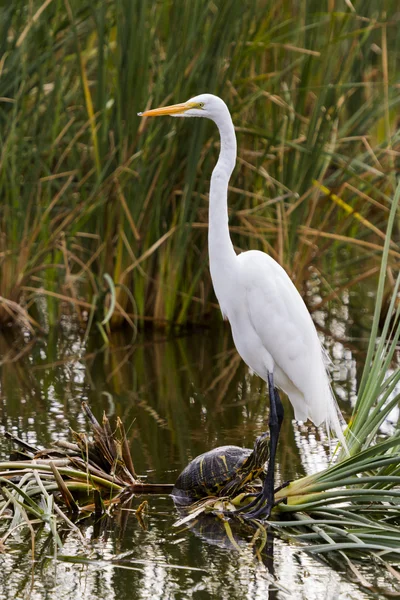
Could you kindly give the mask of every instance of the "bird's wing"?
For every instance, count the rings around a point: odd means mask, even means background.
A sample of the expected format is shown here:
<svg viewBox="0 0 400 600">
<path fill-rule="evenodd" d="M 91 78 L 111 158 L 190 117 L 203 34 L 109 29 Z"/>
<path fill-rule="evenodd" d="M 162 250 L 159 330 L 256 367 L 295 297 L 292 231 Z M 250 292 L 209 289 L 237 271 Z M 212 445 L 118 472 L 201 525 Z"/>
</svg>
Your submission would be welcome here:
<svg viewBox="0 0 400 600">
<path fill-rule="evenodd" d="M 331 396 L 322 354 L 321 345 L 312 319 L 299 293 L 284 269 L 270 257 L 262 252 L 251 251 L 238 255 L 241 277 L 245 286 L 246 308 L 252 325 L 263 345 L 275 362 L 297 390 L 303 395 L 308 408 L 308 415 L 315 422 L 324 420 L 326 416 L 325 412 Z M 316 408 L 318 389 L 321 397 Z"/>
</svg>

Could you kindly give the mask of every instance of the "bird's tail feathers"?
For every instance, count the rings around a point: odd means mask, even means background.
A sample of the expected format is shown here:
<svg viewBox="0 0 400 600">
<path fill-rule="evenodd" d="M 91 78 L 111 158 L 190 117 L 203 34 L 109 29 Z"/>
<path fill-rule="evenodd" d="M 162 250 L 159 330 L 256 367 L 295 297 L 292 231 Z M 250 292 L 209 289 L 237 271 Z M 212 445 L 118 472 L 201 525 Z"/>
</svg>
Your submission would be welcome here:
<svg viewBox="0 0 400 600">
<path fill-rule="evenodd" d="M 332 402 L 329 408 L 329 413 L 326 420 L 326 425 L 328 433 L 329 434 L 331 429 L 339 440 L 347 456 L 351 455 L 344 435 L 343 428 L 346 424 L 332 391 L 330 390 L 332 398 Z"/>
<path fill-rule="evenodd" d="M 328 436 L 329 436 L 331 430 L 339 440 L 348 457 L 350 454 L 343 431 L 347 426 L 346 422 L 341 412 L 335 397 L 328 374 L 328 367 L 334 364 L 333 363 L 329 355 L 321 343 L 320 348 L 321 348 L 324 366 L 324 373 L 325 379 L 328 385 L 328 392 L 331 398 L 330 402 L 328 402 L 328 413 L 326 419 L 326 425 Z"/>
</svg>

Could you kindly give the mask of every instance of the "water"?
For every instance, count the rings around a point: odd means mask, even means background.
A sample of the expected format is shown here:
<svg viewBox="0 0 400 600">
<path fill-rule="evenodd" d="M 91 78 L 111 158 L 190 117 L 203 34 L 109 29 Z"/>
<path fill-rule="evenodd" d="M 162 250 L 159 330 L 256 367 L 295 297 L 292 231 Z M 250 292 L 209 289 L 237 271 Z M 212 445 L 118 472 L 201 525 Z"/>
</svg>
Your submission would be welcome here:
<svg viewBox="0 0 400 600">
<path fill-rule="evenodd" d="M 89 431 L 81 409 L 81 400 L 86 400 L 98 418 L 104 410 L 111 420 L 119 415 L 127 429 L 136 471 L 152 482 L 174 482 L 179 472 L 194 456 L 219 445 L 232 444 L 251 447 L 257 435 L 266 429 L 267 405 L 265 385 L 245 367 L 234 350 L 229 331 L 221 325 L 215 332 L 206 330 L 185 337 L 168 339 L 162 334 L 141 335 L 131 345 L 130 334 L 114 334 L 109 348 L 101 349 L 101 340 L 91 337 L 87 346 L 76 332 L 53 333 L 35 343 L 7 336 L 0 337 L 0 351 L 5 361 L 2 367 L 0 396 L 1 418 L 0 432 L 7 430 L 31 443 L 46 447 L 55 439 L 70 439 L 69 429 Z M 257 559 L 245 536 L 236 531 L 237 548 L 233 547 L 223 533 L 206 523 L 200 523 L 191 531 L 173 527 L 178 515 L 170 496 L 148 496 L 149 509 L 144 529 L 132 511 L 121 511 L 113 521 L 105 517 L 99 525 L 88 519 L 81 527 L 88 545 L 84 552 L 75 532 L 63 536 L 63 556 L 83 556 L 89 563 L 40 560 L 32 567 L 28 550 L 30 543 L 28 530 L 20 530 L 8 544 L 9 554 L 0 554 L 0 599 L 31 597 L 38 600 L 72 598 L 164 599 L 249 598 L 328 600 L 350 598 L 360 600 L 370 596 L 346 576 L 341 565 L 337 568 L 310 557 L 294 544 L 275 537 L 267 555 Z M 345 306 L 334 314 L 317 314 L 325 345 L 333 361 L 335 390 L 345 413 L 350 412 L 366 342 L 361 324 L 349 317 L 349 308 Z M 284 480 L 317 471 L 328 464 L 328 442 L 324 431 L 292 421 L 292 408 L 284 399 L 286 413 L 278 453 L 277 479 Z M 36 542 L 36 559 L 54 554 L 48 531 L 43 528 Z M 8 445 L 3 439 L 0 448 L 2 460 L 7 456 Z M 133 498 L 131 508 L 135 509 L 144 498 Z M 344 344 L 338 339 L 350 335 L 354 337 Z"/>
</svg>

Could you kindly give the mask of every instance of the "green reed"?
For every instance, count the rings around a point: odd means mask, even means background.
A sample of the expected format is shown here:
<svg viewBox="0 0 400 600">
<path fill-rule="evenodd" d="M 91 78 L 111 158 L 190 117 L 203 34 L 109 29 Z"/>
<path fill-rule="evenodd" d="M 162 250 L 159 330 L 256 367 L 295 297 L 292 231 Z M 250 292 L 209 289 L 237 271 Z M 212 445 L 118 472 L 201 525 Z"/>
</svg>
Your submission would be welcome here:
<svg viewBox="0 0 400 600">
<path fill-rule="evenodd" d="M 181 101 L 204 91 L 220 94 L 230 106 L 238 133 L 239 157 L 229 193 L 232 236 L 237 249 L 259 248 L 268 251 L 287 268 L 303 292 L 311 271 L 324 274 L 326 253 L 335 256 L 343 247 L 352 260 L 369 259 L 359 267 L 366 275 L 380 257 L 393 188 L 399 137 L 395 130 L 400 91 L 395 87 L 398 59 L 394 0 L 386 0 L 380 9 L 361 1 L 353 13 L 343 0 L 329 13 L 314 1 L 272 3 L 268 1 L 212 3 L 202 0 L 186 3 L 145 3 L 140 0 L 51 1 L 27 3 L 15 0 L 0 9 L 0 133 L 2 149 L 0 156 L 0 321 L 15 320 L 32 329 L 54 325 L 65 311 L 74 313 L 86 326 L 105 321 L 112 300 L 115 310 L 106 327 L 116 327 L 130 315 L 159 325 L 203 322 L 215 309 L 207 256 L 208 181 L 218 150 L 218 136 L 213 123 L 164 120 L 141 122 L 136 113 L 151 105 Z M 390 260 L 398 262 L 399 250 L 393 241 Z"/>
</svg>

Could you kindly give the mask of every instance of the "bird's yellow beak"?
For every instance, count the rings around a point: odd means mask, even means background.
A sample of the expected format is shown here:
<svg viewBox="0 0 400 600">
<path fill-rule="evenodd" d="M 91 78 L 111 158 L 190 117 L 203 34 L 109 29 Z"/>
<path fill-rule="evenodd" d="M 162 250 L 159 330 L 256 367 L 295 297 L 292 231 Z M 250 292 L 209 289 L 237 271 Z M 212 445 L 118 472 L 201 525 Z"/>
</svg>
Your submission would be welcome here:
<svg viewBox="0 0 400 600">
<path fill-rule="evenodd" d="M 138 116 L 149 117 L 161 116 L 181 114 L 192 108 L 198 108 L 198 103 L 188 102 L 186 103 L 182 103 L 174 105 L 163 107 L 158 108 L 138 113 Z"/>
</svg>

